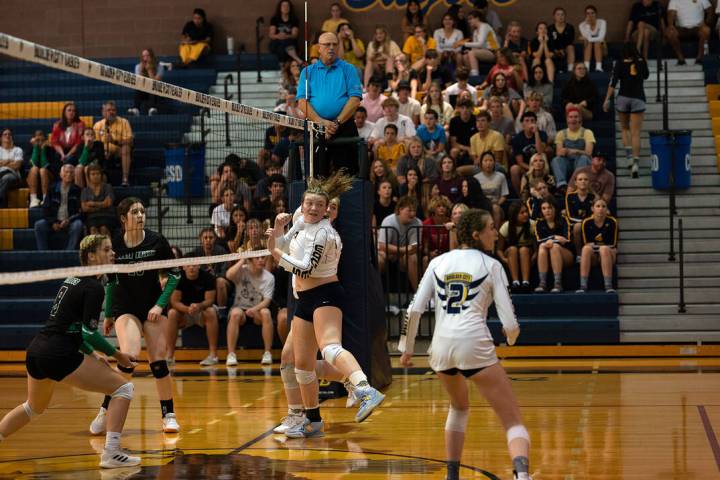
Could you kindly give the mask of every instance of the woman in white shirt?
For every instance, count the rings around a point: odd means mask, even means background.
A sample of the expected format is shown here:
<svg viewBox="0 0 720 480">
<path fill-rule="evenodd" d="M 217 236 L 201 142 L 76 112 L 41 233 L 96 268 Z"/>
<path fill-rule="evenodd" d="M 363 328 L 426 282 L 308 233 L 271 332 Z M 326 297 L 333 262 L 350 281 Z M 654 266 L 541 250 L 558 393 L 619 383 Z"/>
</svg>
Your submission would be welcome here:
<svg viewBox="0 0 720 480">
<path fill-rule="evenodd" d="M 508 447 L 516 480 L 529 480 L 529 458 L 530 436 L 523 424 L 518 404 L 506 373 L 497 358 L 492 336 L 487 325 L 488 309 L 494 301 L 509 346 L 514 344 L 520 331 L 508 290 L 508 282 L 501 263 L 482 252 L 492 250 L 498 237 L 491 215 L 484 210 L 472 209 L 463 213 L 456 229 L 460 247 L 433 259 L 421 281 L 402 329 L 398 348 L 403 354 L 400 361 L 403 366 L 410 367 L 420 318 L 431 300 L 435 303 L 435 328 L 430 349 L 429 363 L 450 397 L 450 406 L 445 428 L 445 436 L 448 480 L 458 480 L 461 458 L 469 414 L 469 399 L 467 379 L 474 383 L 496 413 L 506 432 Z"/>
<path fill-rule="evenodd" d="M 21 148 L 14 145 L 13 134 L 10 128 L 6 128 L 1 131 L 0 150 L 0 207 L 4 207 L 6 203 L 9 191 L 17 188 L 21 181 L 21 176 L 20 172 L 24 159 L 23 152 Z"/>
<path fill-rule="evenodd" d="M 482 14 L 477 11 L 472 11 L 468 16 L 468 20 L 470 25 L 473 29 L 472 41 L 464 43 L 464 46 L 470 49 L 467 53 L 467 61 L 470 68 L 470 75 L 475 76 L 479 74 L 479 62 L 490 64 L 495 62 L 495 52 L 500 46 L 496 35 L 492 27 L 486 22 Z"/>
<path fill-rule="evenodd" d="M 605 19 L 597 19 L 597 8 L 592 5 L 588 5 L 585 10 L 585 20 L 579 26 L 579 30 L 583 41 L 584 49 L 584 62 L 587 69 L 590 70 L 590 62 L 594 53 L 596 71 L 602 72 L 602 62 L 605 45 L 605 39 L 607 26 Z"/>
<path fill-rule="evenodd" d="M 449 14 L 445 14 L 442 19 L 442 27 L 435 30 L 433 36 L 436 43 L 436 48 L 442 56 L 442 61 L 451 60 L 457 65 L 462 65 L 462 56 L 460 52 L 463 37 L 463 33 L 455 27 L 455 20 L 453 16 Z"/>
</svg>

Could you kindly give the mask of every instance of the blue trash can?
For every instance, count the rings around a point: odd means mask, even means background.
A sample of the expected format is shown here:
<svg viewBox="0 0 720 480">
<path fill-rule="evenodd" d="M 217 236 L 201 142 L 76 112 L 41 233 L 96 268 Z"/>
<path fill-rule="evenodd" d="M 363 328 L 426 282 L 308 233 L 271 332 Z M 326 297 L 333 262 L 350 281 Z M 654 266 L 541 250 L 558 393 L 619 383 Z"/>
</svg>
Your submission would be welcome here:
<svg viewBox="0 0 720 480">
<path fill-rule="evenodd" d="M 691 167 L 690 154 L 692 139 L 690 130 L 663 130 L 650 132 L 650 142 L 652 158 L 651 176 L 653 189 L 665 190 L 670 188 L 670 181 L 672 156 L 673 136 L 675 141 L 674 165 L 673 174 L 676 189 L 688 189 L 691 185 Z"/>
<path fill-rule="evenodd" d="M 165 150 L 165 179 L 168 189 L 168 196 L 172 198 L 186 198 L 185 183 L 186 180 L 190 182 L 190 196 L 194 198 L 203 197 L 205 192 L 205 173 L 204 169 L 205 159 L 205 147 L 201 145 L 178 145 L 168 146 Z M 184 176 L 184 171 L 186 167 L 186 158 L 188 173 Z"/>
</svg>

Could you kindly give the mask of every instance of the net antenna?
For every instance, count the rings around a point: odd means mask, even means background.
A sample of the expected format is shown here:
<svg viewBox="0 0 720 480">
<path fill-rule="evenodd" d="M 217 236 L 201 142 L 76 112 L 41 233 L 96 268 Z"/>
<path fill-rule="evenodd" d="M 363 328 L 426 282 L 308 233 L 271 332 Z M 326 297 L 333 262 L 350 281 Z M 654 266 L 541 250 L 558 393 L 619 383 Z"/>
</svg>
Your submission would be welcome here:
<svg viewBox="0 0 720 480">
<path fill-rule="evenodd" d="M 0 53 L 21 60 L 72 73 L 86 77 L 190 104 L 203 108 L 208 108 L 243 117 L 255 119 L 282 125 L 286 127 L 301 130 L 305 129 L 318 134 L 324 134 L 325 128 L 322 124 L 285 115 L 242 104 L 211 95 L 135 74 L 135 73 L 98 63 L 91 60 L 9 35 L 0 32 Z"/>
<path fill-rule="evenodd" d="M 309 130 L 307 117 L 306 115 L 304 132 L 305 136 L 304 162 L 308 167 L 308 178 L 314 178 L 314 164 L 313 160 L 314 144 L 314 135 Z M 309 43 L 308 0 L 305 0 L 304 5 L 304 56 L 305 64 L 309 66 L 308 59 Z M 306 65 L 305 86 L 305 98 L 309 105 L 310 100 L 309 93 L 309 69 Z"/>
</svg>

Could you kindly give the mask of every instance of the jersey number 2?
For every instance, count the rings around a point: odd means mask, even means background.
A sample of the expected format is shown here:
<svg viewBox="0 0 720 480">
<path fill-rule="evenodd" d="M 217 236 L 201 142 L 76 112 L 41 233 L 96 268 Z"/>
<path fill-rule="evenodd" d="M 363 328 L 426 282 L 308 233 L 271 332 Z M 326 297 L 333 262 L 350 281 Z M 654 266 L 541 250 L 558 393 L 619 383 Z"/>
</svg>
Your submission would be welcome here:
<svg viewBox="0 0 720 480">
<path fill-rule="evenodd" d="M 459 283 L 449 283 L 447 287 L 448 289 L 448 294 L 446 310 L 447 314 L 457 314 L 461 313 L 461 309 L 467 295 L 467 288 L 465 284 Z"/>
</svg>

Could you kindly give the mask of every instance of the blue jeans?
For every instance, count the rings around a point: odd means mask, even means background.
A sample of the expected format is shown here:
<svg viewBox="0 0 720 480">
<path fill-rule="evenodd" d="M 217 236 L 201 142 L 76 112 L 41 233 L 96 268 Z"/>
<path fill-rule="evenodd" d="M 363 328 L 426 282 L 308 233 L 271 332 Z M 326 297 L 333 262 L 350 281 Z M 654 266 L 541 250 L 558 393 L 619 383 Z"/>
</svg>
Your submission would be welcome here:
<svg viewBox="0 0 720 480">
<path fill-rule="evenodd" d="M 572 175 L 575 170 L 581 167 L 587 166 L 591 164 L 591 160 L 589 156 L 583 154 L 578 156 L 570 156 L 564 157 L 558 156 L 554 158 L 551 163 L 552 170 L 554 175 L 557 187 L 565 186 L 568 182 L 568 178 Z"/>
<path fill-rule="evenodd" d="M 50 250 L 49 245 L 49 239 L 51 234 L 56 233 L 52 229 L 52 224 L 45 219 L 40 219 L 35 223 L 34 227 L 37 249 L 40 250 Z M 84 228 L 82 221 L 77 219 L 72 221 L 66 229 L 68 233 L 68 241 L 65 250 L 77 250 Z"/>
</svg>

